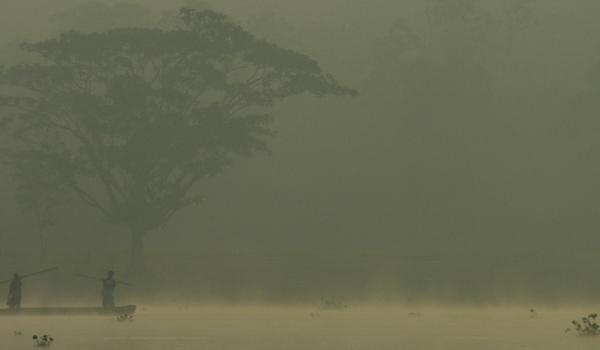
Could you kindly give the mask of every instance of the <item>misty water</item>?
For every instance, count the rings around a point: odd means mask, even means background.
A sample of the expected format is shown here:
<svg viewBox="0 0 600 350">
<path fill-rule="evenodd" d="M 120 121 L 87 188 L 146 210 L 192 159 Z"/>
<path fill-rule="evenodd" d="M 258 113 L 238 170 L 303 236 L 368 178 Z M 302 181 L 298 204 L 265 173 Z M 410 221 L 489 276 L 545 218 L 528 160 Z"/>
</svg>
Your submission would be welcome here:
<svg viewBox="0 0 600 350">
<path fill-rule="evenodd" d="M 574 307 L 546 308 L 536 309 L 533 315 L 528 307 L 509 306 L 499 307 L 451 307 L 379 305 L 375 306 L 356 306 L 341 310 L 322 310 L 313 307 L 245 306 L 143 307 L 132 322 L 119 322 L 112 318 L 87 317 L 32 318 L 26 317 L 0 318 L 0 348 L 15 350 L 32 348 L 31 334 L 47 333 L 55 338 L 52 349 L 73 350 L 92 350 L 233 349 L 271 350 L 282 349 L 314 349 L 318 350 L 367 349 L 397 350 L 402 349 L 428 350 L 437 349 L 473 350 L 478 349 L 596 349 L 600 344 L 600 338 L 579 336 L 572 331 L 566 332 L 571 320 L 590 311 L 586 308 Z M 24 335 L 14 335 L 13 331 L 20 331 Z"/>
</svg>

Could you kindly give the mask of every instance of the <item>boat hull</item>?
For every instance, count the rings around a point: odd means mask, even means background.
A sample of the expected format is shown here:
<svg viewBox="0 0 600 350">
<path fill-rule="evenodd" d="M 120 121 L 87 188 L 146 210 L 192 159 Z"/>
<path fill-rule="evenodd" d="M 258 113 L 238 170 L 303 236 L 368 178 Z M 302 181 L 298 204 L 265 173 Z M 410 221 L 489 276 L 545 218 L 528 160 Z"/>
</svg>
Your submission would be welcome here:
<svg viewBox="0 0 600 350">
<path fill-rule="evenodd" d="M 112 308 L 96 307 L 51 307 L 31 308 L 9 309 L 0 309 L 0 316 L 51 316 L 90 315 L 111 316 L 124 315 L 122 314 L 133 315 L 136 310 L 136 305 L 128 305 L 126 306 L 120 306 Z"/>
</svg>

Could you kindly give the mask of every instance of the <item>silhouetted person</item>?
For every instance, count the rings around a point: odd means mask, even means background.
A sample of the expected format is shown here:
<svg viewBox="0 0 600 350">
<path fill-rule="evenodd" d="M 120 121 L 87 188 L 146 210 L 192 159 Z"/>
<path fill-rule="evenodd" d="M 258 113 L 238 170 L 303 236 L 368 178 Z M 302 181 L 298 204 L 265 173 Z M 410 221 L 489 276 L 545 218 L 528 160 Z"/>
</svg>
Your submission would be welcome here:
<svg viewBox="0 0 600 350">
<path fill-rule="evenodd" d="M 22 277 L 17 273 L 15 273 L 9 287 L 9 291 L 6 303 L 10 309 L 19 309 L 21 304 L 22 286 Z"/>
<path fill-rule="evenodd" d="M 108 270 L 107 277 L 102 280 L 102 303 L 103 307 L 108 308 L 115 307 L 114 298 L 114 290 L 117 284 L 114 278 L 114 272 Z"/>
</svg>

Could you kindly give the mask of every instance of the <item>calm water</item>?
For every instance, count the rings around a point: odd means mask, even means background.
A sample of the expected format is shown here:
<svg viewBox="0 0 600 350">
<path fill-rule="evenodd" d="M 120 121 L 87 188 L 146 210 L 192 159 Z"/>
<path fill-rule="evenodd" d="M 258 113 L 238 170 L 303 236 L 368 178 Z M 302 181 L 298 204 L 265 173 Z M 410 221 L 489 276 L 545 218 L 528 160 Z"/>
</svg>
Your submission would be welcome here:
<svg viewBox="0 0 600 350">
<path fill-rule="evenodd" d="M 51 348 L 69 350 L 107 350 L 246 349 L 266 350 L 299 349 L 335 350 L 340 349 L 409 349 L 413 350 L 454 349 L 466 350 L 493 349 L 600 349 L 600 337 L 582 337 L 563 331 L 570 326 L 570 320 L 593 310 L 585 309 L 539 309 L 532 318 L 527 308 L 499 308 L 465 309 L 454 308 L 356 307 L 341 311 L 321 311 L 309 308 L 239 307 L 198 307 L 194 308 L 158 309 L 149 308 L 139 312 L 132 323 L 119 323 L 115 319 L 91 317 L 0 318 L 0 349 L 32 349 L 31 334 L 47 333 L 57 339 Z M 13 335 L 15 330 L 23 332 L 23 336 Z"/>
</svg>

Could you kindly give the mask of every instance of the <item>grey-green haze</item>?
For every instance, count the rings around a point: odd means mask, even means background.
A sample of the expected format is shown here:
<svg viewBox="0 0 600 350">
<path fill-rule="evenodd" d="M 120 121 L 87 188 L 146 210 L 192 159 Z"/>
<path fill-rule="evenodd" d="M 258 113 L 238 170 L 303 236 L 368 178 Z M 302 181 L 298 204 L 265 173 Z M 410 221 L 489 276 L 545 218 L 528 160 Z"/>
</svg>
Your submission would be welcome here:
<svg viewBox="0 0 600 350">
<path fill-rule="evenodd" d="M 313 57 L 343 85 L 358 90 L 357 98 L 295 97 L 273 107 L 275 137 L 268 140 L 271 154 L 238 160 L 223 173 L 199 183 L 197 191 L 204 201 L 175 215 L 169 224 L 147 238 L 148 263 L 163 279 L 182 281 L 182 294 L 229 297 L 316 298 L 327 294 L 350 298 L 382 295 L 412 300 L 421 296 L 466 300 L 507 299 L 514 297 L 576 298 L 600 292 L 600 283 L 586 281 L 600 272 L 597 254 L 600 244 L 600 161 L 600 118 L 600 25 L 595 17 L 600 8 L 598 1 L 526 0 L 426 0 L 312 0 L 130 1 L 126 7 L 107 0 L 86 6 L 83 1 L 3 0 L 0 4 L 0 60 L 10 64 L 30 58 L 17 50 L 19 42 L 42 40 L 71 29 L 89 32 L 128 26 L 165 26 L 180 6 L 203 6 L 222 12 L 257 36 Z M 49 230 L 49 262 L 63 263 L 77 261 L 89 264 L 89 270 L 100 271 L 109 266 L 122 270 L 126 267 L 129 237 L 69 196 L 59 210 L 56 225 Z M 3 171 L 0 224 L 0 273 L 38 265 L 38 237 L 29 215 L 19 210 L 13 196 L 16 186 Z"/>
</svg>

